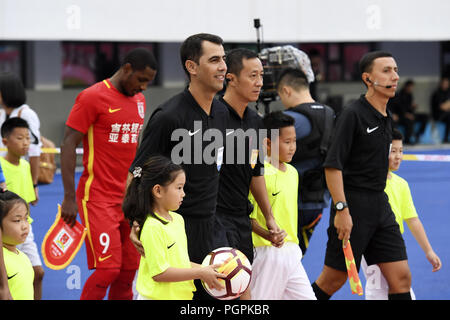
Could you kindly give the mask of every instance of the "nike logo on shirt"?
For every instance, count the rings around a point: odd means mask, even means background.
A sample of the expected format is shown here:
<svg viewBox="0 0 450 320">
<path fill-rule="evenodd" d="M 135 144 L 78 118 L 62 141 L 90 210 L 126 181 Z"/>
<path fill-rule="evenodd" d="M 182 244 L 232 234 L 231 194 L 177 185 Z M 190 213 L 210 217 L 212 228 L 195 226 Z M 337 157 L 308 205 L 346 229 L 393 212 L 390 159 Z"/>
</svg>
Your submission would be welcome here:
<svg viewBox="0 0 450 320">
<path fill-rule="evenodd" d="M 7 280 L 9 280 L 16 276 L 18 273 L 15 274 L 11 276 L 6 277 L 9 279 Z"/>
<path fill-rule="evenodd" d="M 197 130 L 193 132 L 192 132 L 189 130 L 188 132 L 189 136 L 193 136 L 194 135 L 201 130 L 199 129 Z"/>
<path fill-rule="evenodd" d="M 368 126 L 367 130 L 368 135 L 369 134 L 378 129 L 380 127 L 376 126 L 378 127 L 370 128 Z"/>
<path fill-rule="evenodd" d="M 176 242 L 175 242 L 170 245 L 166 247 L 169 249 L 176 243 Z"/>
<path fill-rule="evenodd" d="M 110 112 L 108 113 L 113 113 L 118 111 L 122 109 L 120 108 L 112 109 L 110 106 L 108 110 Z"/>
<path fill-rule="evenodd" d="M 111 257 L 113 256 L 111 255 L 104 257 L 99 257 L 98 260 L 100 262 L 102 262 Z"/>
<path fill-rule="evenodd" d="M 275 193 L 272 193 L 272 196 L 274 196 L 278 195 L 281 191 L 279 191 Z"/>
</svg>

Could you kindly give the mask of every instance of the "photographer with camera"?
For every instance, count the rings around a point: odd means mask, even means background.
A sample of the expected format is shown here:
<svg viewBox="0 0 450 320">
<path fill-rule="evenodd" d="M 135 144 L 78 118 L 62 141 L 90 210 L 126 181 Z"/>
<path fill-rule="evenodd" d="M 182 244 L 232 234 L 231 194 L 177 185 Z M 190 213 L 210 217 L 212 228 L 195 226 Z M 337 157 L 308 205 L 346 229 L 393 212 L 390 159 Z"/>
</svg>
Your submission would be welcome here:
<svg viewBox="0 0 450 320">
<path fill-rule="evenodd" d="M 290 45 L 262 49 L 260 57 L 264 67 L 264 83 L 261 96 L 263 101 L 266 105 L 276 99 L 277 93 L 286 109 L 286 113 L 295 119 L 295 124 L 297 143 L 297 150 L 291 163 L 297 170 L 299 174 L 298 221 L 298 235 L 300 247 L 304 256 L 308 247 L 310 239 L 314 230 L 321 218 L 323 209 L 328 207 L 331 198 L 326 186 L 322 164 L 324 160 L 329 143 L 335 116 L 334 110 L 325 105 L 316 102 L 312 96 L 310 87 L 315 78 L 310 59 L 306 53 Z"/>
</svg>

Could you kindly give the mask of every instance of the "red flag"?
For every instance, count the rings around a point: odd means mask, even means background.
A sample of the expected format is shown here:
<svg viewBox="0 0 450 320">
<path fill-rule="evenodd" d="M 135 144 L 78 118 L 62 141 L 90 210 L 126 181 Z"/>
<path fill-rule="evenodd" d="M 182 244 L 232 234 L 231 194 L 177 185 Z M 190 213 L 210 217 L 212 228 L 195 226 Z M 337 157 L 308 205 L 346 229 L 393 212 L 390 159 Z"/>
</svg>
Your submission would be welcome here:
<svg viewBox="0 0 450 320">
<path fill-rule="evenodd" d="M 41 250 L 46 266 L 55 270 L 59 270 L 64 268 L 69 265 L 79 250 L 83 242 L 87 232 L 86 228 L 77 221 L 73 228 L 66 224 L 62 218 L 61 220 L 61 207 L 58 203 L 58 210 L 55 221 L 46 234 L 42 243 Z"/>
</svg>

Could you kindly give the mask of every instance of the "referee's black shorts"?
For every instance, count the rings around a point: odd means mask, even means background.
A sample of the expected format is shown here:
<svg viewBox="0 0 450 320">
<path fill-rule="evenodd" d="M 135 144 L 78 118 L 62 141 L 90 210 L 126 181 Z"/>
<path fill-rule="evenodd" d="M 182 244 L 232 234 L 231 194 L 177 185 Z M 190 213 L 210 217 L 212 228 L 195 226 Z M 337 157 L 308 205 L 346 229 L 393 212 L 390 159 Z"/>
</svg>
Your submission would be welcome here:
<svg viewBox="0 0 450 320">
<path fill-rule="evenodd" d="M 187 238 L 188 250 L 189 256 L 191 261 L 196 263 L 201 264 L 203 260 L 213 249 L 213 239 L 214 235 L 212 231 L 214 227 L 215 218 L 213 215 L 208 217 L 201 217 L 183 216 L 185 224 L 185 229 Z"/>
<path fill-rule="evenodd" d="M 214 242 L 215 248 L 224 247 L 231 247 L 240 250 L 249 260 L 252 264 L 254 255 L 253 248 L 252 233 L 251 222 L 249 216 L 245 214 L 241 216 L 221 213 L 216 211 L 216 221 L 214 231 Z"/>
<path fill-rule="evenodd" d="M 388 198 L 384 191 L 380 192 L 346 190 L 345 194 L 353 224 L 353 226 L 350 236 L 350 241 L 357 268 L 359 271 L 362 255 L 364 255 L 368 265 L 405 260 L 407 259 L 406 248 L 397 222 L 388 201 Z M 327 231 L 328 235 L 328 239 L 325 260 L 325 265 L 341 271 L 346 271 L 346 266 L 342 246 L 342 240 L 339 240 L 337 232 L 334 226 L 335 210 L 331 207 L 329 227 Z"/>
<path fill-rule="evenodd" d="M 213 231 L 215 218 L 213 215 L 208 217 L 198 216 L 200 217 L 183 216 L 185 223 L 185 229 L 187 238 L 190 261 L 200 264 L 202 263 L 204 258 L 213 250 Z M 193 281 L 196 288 L 193 299 L 196 300 L 215 300 L 205 290 L 200 280 L 197 279 Z"/>
</svg>

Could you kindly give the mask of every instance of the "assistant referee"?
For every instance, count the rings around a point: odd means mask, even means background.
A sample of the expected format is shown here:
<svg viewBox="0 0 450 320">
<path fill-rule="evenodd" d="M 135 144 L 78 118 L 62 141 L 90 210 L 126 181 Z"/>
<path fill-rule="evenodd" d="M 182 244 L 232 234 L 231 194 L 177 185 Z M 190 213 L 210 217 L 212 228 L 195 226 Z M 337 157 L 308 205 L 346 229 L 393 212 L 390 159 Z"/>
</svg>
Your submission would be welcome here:
<svg viewBox="0 0 450 320">
<path fill-rule="evenodd" d="M 342 247 L 350 238 L 356 264 L 359 271 L 362 253 L 366 258 L 368 265 L 377 264 L 387 280 L 389 287 L 389 300 L 410 300 L 411 276 L 407 261 L 406 248 L 387 197 L 384 191 L 388 169 L 388 160 L 392 139 L 392 118 L 386 108 L 388 100 L 393 97 L 399 80 L 397 64 L 391 54 L 386 52 L 377 51 L 367 53 L 359 62 L 362 79 L 367 87 L 367 93 L 345 108 L 337 119 L 331 145 L 324 163 L 327 184 L 333 200 L 328 231 L 328 240 L 323 271 L 312 285 L 317 298 L 322 300 L 329 299 L 345 282 L 347 278 L 346 267 Z"/>
</svg>

